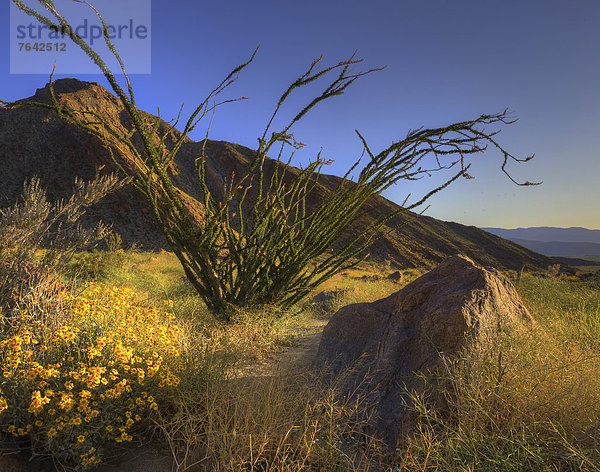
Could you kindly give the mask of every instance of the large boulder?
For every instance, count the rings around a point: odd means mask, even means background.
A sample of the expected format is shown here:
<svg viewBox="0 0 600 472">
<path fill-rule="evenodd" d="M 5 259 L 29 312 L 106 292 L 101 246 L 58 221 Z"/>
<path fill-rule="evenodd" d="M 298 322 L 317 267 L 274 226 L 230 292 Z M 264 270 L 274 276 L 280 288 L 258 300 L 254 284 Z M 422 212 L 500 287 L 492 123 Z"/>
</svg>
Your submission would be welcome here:
<svg viewBox="0 0 600 472">
<path fill-rule="evenodd" d="M 455 256 L 446 260 L 436 268 L 387 298 L 371 303 L 352 304 L 340 309 L 325 327 L 314 367 L 337 378 L 341 393 L 353 392 L 364 400 L 370 414 L 369 433 L 381 438 L 391 447 L 411 427 L 402 405 L 406 400 L 406 389 L 415 387 L 415 372 L 436 371 L 442 364 L 442 356 L 453 356 L 466 347 L 477 349 L 490 346 L 501 331 L 507 328 L 532 325 L 533 319 L 521 302 L 512 284 L 496 270 L 480 267 L 464 256 Z"/>
</svg>

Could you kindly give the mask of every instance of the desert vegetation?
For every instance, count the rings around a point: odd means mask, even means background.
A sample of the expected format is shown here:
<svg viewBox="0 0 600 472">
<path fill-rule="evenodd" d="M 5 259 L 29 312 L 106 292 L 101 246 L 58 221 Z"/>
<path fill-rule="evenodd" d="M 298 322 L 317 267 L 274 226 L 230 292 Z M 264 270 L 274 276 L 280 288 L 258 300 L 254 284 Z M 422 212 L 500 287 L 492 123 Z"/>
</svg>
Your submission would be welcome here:
<svg viewBox="0 0 600 472">
<path fill-rule="evenodd" d="M 146 199 L 172 250 L 155 253 L 121 249 L 119 235 L 108 236 L 107 227 L 85 232 L 75 223 L 85 207 L 119 184 L 115 178 L 99 178 L 91 184 L 77 183 L 72 200 L 51 205 L 34 181 L 26 185 L 22 201 L 0 212 L 0 307 L 0 428 L 2 453 L 20 451 L 64 469 L 84 470 L 105 462 L 120 462 L 138 445 L 165 452 L 176 470 L 288 471 L 313 470 L 598 470 L 600 425 L 600 355 L 600 291 L 597 282 L 535 276 L 524 271 L 511 277 L 539 325 L 531 331 L 508 334 L 488 351 L 465 352 L 456 359 L 448 359 L 442 372 L 421 378 L 422 390 L 412 392 L 407 407 L 415 417 L 415 430 L 391 451 L 364 431 L 361 398 L 339 395 L 335 383 L 324 384 L 298 362 L 276 363 L 279 352 L 298 348 L 302 332 L 327 319 L 337 307 L 351 302 L 375 300 L 399 289 L 401 284 L 386 278 L 392 268 L 364 261 L 363 250 L 389 214 L 363 232 L 345 240 L 336 252 L 328 252 L 368 198 L 402 179 L 413 180 L 433 171 L 456 169 L 448 180 L 400 210 L 412 209 L 460 177 L 469 177 L 467 158 L 490 144 L 501 151 L 503 171 L 511 155 L 481 126 L 510 123 L 506 113 L 493 114 L 439 128 L 414 131 L 382 152 L 374 153 L 359 133 L 367 161 L 354 182 L 349 177 L 360 165 L 357 161 L 334 191 L 313 212 L 306 212 L 307 197 L 316 188 L 323 162 L 319 157 L 304 169 L 287 168 L 281 162 L 285 146 L 299 147 L 290 128 L 319 102 L 341 94 L 364 73 L 349 70 L 358 62 L 353 58 L 320 70 L 318 60 L 284 92 L 245 173 L 225 182 L 221 199 L 209 191 L 205 178 L 204 155 L 196 159 L 202 216 L 192 212 L 171 181 L 168 167 L 188 132 L 213 111 L 212 100 L 230 86 L 247 63 L 238 67 L 195 109 L 178 138 L 157 132 L 162 122 L 147 122 L 137 108 L 129 78 L 125 92 L 99 56 L 76 34 L 74 40 L 100 67 L 132 120 L 131 133 L 121 136 L 97 112 L 79 113 L 62 107 L 51 87 L 52 105 L 30 102 L 3 103 L 7 107 L 36 106 L 46 108 L 101 139 L 111 152 L 116 166 Z M 293 90 L 332 74 L 339 74 L 280 131 L 272 131 L 271 122 Z M 13 1 L 49 27 L 71 28 L 50 1 L 41 1 L 57 23 Z M 270 175 L 265 170 L 267 156 L 278 145 L 282 150 Z M 322 289 L 333 293 L 327 304 L 314 303 L 309 296 Z M 420 272 L 403 270 L 402 284 L 412 281 Z M 105 238 L 105 249 L 92 247 Z"/>
<path fill-rule="evenodd" d="M 534 156 L 518 158 L 506 150 L 495 138 L 499 130 L 489 131 L 490 126 L 514 123 L 507 111 L 491 114 L 437 128 L 409 131 L 406 137 L 377 153 L 371 150 L 365 138 L 357 131 L 367 162 L 360 168 L 361 158 L 349 168 L 334 191 L 321 197 L 318 206 L 310 212 L 307 201 L 316 193 L 321 168 L 328 163 L 319 155 L 303 169 L 289 170 L 295 150 L 303 146 L 293 135 L 292 127 L 321 102 L 343 94 L 359 78 L 380 70 L 376 68 L 357 72 L 353 68 L 362 61 L 353 56 L 331 66 L 322 66 L 320 57 L 282 93 L 261 137 L 255 154 L 241 174 L 224 179 L 221 195 L 217 196 L 207 185 L 204 149 L 195 162 L 203 216 L 198 217 L 178 192 L 170 176 L 169 167 L 189 134 L 221 104 L 237 100 L 219 98 L 255 58 L 256 49 L 248 61 L 238 66 L 195 108 L 180 133 L 175 133 L 181 112 L 173 124 L 162 129 L 160 116 L 154 121 L 146 119 L 136 105 L 134 93 L 126 68 L 108 33 L 107 24 L 101 13 L 85 1 L 104 26 L 103 38 L 120 67 L 126 83 L 122 86 L 101 56 L 77 34 L 53 2 L 39 0 L 48 16 L 18 0 L 14 0 L 15 6 L 49 28 L 67 35 L 99 67 L 121 103 L 131 122 L 131 132 L 121 133 L 110 121 L 95 111 L 77 111 L 64 107 L 57 98 L 50 78 L 51 104 L 32 101 L 3 103 L 7 108 L 38 107 L 55 111 L 60 118 L 99 138 L 109 151 L 115 164 L 147 201 L 161 230 L 180 262 L 190 283 L 215 315 L 230 321 L 234 309 L 273 304 L 289 308 L 330 277 L 356 264 L 378 230 L 398 213 L 419 207 L 433 195 L 461 177 L 470 178 L 468 158 L 492 146 L 502 154 L 502 171 L 517 185 L 536 185 L 528 181 L 520 184 L 512 178 L 506 168 L 508 161 L 527 162 Z M 451 176 L 413 202 L 406 201 L 397 211 L 385 215 L 356 235 L 346 235 L 346 230 L 366 200 L 400 181 L 416 180 L 451 168 Z M 303 86 L 325 81 L 324 91 L 298 109 L 291 120 L 278 131 L 272 128 L 289 97 Z M 265 165 L 269 153 L 277 153 L 276 165 L 270 173 Z M 340 245 L 335 252 L 329 252 L 334 242 Z M 293 151 L 286 160 L 286 153 L 290 147 Z M 354 170 L 359 175 L 352 180 Z"/>
<path fill-rule="evenodd" d="M 600 287 L 597 282 L 522 273 L 512 274 L 512 280 L 539 325 L 535 330 L 507 335 L 493 351 L 481 353 L 465 352 L 463 356 L 449 361 L 440 376 L 421 379 L 427 388 L 413 395 L 410 407 L 417 419 L 415 432 L 390 452 L 373 438 L 366 437 L 361 424 L 356 421 L 362 405 L 336 394 L 335 383 L 319 387 L 313 375 L 300 364 L 276 362 L 287 351 L 302 350 L 302 332 L 327 319 L 338 306 L 357 301 L 373 301 L 395 291 L 418 276 L 419 270 L 404 271 L 402 285 L 385 278 L 389 271 L 383 263 L 360 266 L 329 279 L 321 288 L 337 294 L 327 307 L 304 301 L 283 314 L 280 308 L 238 311 L 229 324 L 215 319 L 186 280 L 175 254 L 114 250 L 77 253 L 62 273 L 54 273 L 51 290 L 41 290 L 50 278 L 32 280 L 25 275 L 11 313 L 3 312 L 1 350 L 0 415 L 3 453 L 21 451 L 70 470 L 89 469 L 101 461 L 118 462 L 142 443 L 171 457 L 179 470 L 598 470 L 599 402 Z M 99 271 L 86 270 L 91 257 Z"/>
<path fill-rule="evenodd" d="M 326 304 L 306 300 L 285 311 L 278 307 L 238 310 L 228 324 L 214 317 L 188 282 L 174 253 L 120 249 L 118 236 L 113 235 L 95 250 L 77 252 L 63 264 L 56 266 L 41 247 L 15 259 L 15 251 L 4 244 L 1 256 L 3 262 L 0 403 L 1 453 L 19 452 L 68 470 L 90 469 L 102 462 L 118 463 L 142 445 L 159 451 L 179 470 L 491 470 L 598 470 L 599 400 L 600 286 L 597 281 L 524 272 L 508 274 L 537 321 L 536 329 L 508 334 L 489 352 L 468 352 L 447 362 L 437 377 L 422 377 L 423 390 L 413 392 L 409 407 L 416 420 L 416 430 L 391 452 L 363 431 L 360 401 L 339 395 L 334 384 L 320 384 L 305 364 L 315 352 L 308 349 L 304 358 L 278 363 L 287 351 L 302 351 L 302 332 L 320 326 L 339 307 L 352 302 L 374 301 L 394 292 L 420 275 L 421 270 L 403 270 L 401 283 L 386 278 L 395 268 L 383 262 L 364 263 L 330 278 L 318 288 L 333 294 Z M 5 222 L 19 204 L 2 212 Z"/>
</svg>

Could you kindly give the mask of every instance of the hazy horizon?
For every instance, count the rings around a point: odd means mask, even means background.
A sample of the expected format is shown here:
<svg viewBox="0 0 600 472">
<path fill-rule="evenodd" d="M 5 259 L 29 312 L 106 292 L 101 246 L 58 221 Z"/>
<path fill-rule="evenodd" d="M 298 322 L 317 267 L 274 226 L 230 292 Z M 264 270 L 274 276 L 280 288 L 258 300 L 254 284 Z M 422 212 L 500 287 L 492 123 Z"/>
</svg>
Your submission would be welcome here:
<svg viewBox="0 0 600 472">
<path fill-rule="evenodd" d="M 513 227 L 509 228 L 497 226 L 485 226 L 481 228 L 487 228 L 510 229 L 539 229 L 543 228 L 564 229 L 584 229 L 594 231 L 600 231 L 600 228 L 592 228 L 577 226 L 562 227 L 558 226 L 535 226 Z"/>
</svg>

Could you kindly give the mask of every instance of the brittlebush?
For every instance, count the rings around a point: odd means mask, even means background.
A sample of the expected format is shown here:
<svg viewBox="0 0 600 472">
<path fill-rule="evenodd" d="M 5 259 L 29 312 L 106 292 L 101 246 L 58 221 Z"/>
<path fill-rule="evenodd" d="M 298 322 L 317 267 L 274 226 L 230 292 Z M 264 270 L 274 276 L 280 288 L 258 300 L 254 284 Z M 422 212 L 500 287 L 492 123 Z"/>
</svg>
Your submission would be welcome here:
<svg viewBox="0 0 600 472">
<path fill-rule="evenodd" d="M 100 462 L 115 443 L 131 441 L 136 431 L 142 431 L 149 417 L 161 408 L 159 399 L 180 383 L 177 373 L 181 366 L 180 346 L 182 334 L 172 315 L 154 307 L 142 307 L 134 304 L 132 290 L 91 284 L 81 296 L 63 292 L 68 312 L 66 323 L 54 329 L 45 326 L 24 312 L 5 333 L 0 341 L 0 430 L 17 438 L 28 438 L 36 452 L 49 454 L 66 463 L 84 468 Z"/>
</svg>

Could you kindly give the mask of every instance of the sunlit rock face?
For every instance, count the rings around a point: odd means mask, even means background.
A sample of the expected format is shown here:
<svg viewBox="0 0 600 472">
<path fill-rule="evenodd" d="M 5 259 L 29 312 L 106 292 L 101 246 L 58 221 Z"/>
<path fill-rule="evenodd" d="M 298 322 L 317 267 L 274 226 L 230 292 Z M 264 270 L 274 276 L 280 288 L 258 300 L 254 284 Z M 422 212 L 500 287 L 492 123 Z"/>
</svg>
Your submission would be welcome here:
<svg viewBox="0 0 600 472">
<path fill-rule="evenodd" d="M 314 366 L 331 378 L 336 378 L 342 394 L 358 395 L 364 400 L 370 414 L 369 431 L 392 447 L 401 436 L 410 431 L 411 425 L 402 405 L 406 399 L 405 388 L 416 387 L 415 374 L 419 372 L 434 372 L 442 366 L 443 356 L 453 357 L 463 349 L 488 349 L 503 330 L 530 327 L 535 323 L 509 280 L 496 270 L 480 267 L 467 257 L 457 256 L 447 259 L 436 268 L 390 296 L 375 302 L 348 305 L 337 312 L 325 328 Z"/>
</svg>

